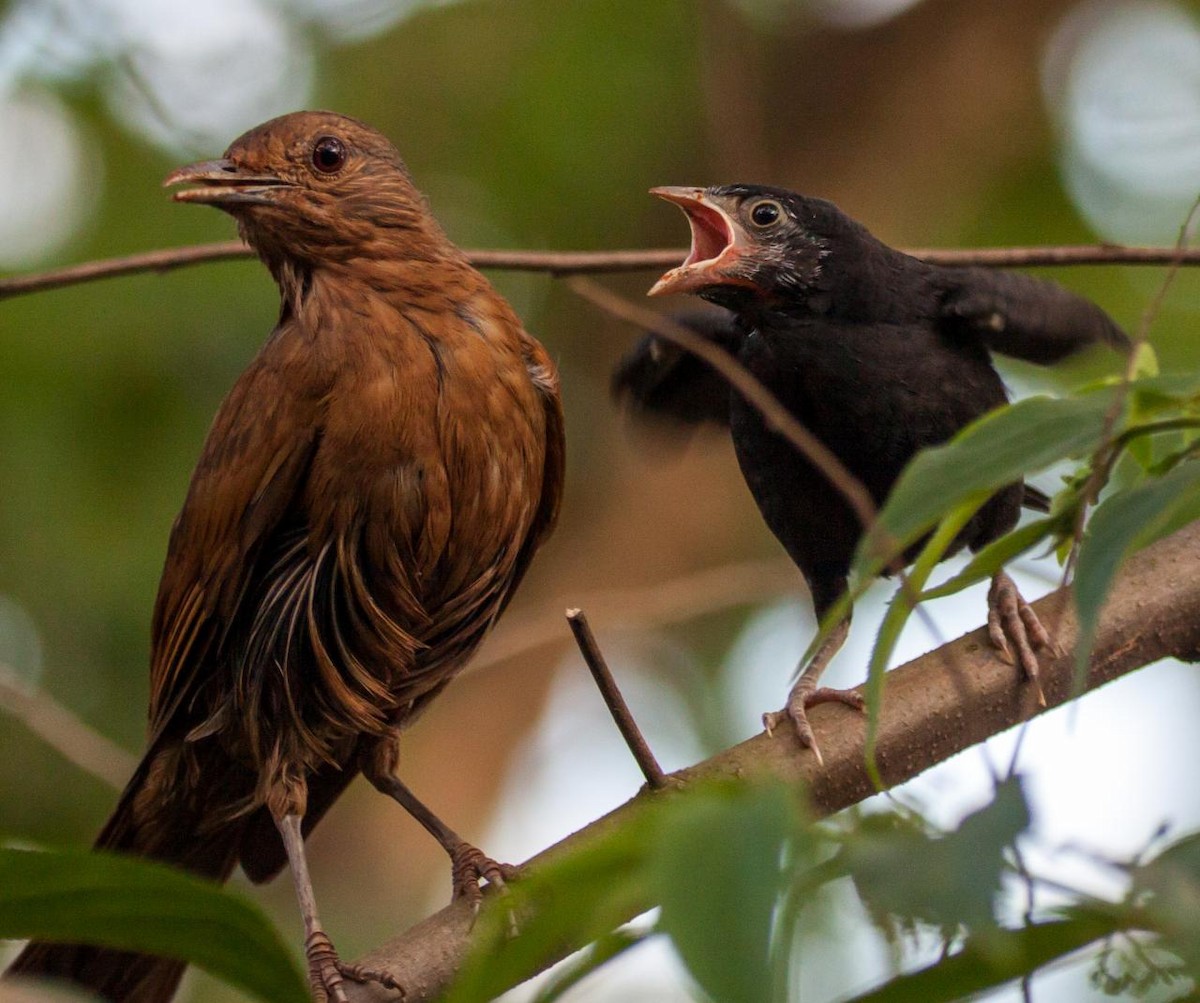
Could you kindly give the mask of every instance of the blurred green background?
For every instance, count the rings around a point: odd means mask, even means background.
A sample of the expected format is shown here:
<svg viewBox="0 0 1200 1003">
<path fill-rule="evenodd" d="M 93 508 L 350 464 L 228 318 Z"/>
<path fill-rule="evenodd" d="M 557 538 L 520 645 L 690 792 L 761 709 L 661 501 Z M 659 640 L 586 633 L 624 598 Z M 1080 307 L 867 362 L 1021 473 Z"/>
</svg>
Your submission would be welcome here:
<svg viewBox="0 0 1200 1003">
<path fill-rule="evenodd" d="M 592 249 L 682 246 L 687 232 L 678 213 L 644 194 L 651 185 L 755 180 L 830 197 L 888 242 L 909 247 L 1120 241 L 1171 243 L 1200 185 L 1200 22 L 1196 3 L 1052 0 L 460 0 L 208 0 L 9 0 L 0 18 L 0 265 L 8 272 L 233 236 L 233 224 L 220 213 L 171 204 L 158 182 L 176 164 L 219 153 L 234 136 L 265 118 L 303 106 L 331 108 L 367 120 L 393 139 L 452 237 L 466 247 Z M 507 274 L 492 276 L 562 367 L 571 461 L 563 520 L 483 657 L 491 664 L 454 685 L 408 738 L 404 779 L 458 829 L 498 855 L 526 853 L 604 808 L 602 791 L 619 801 L 637 787 L 618 748 L 612 762 L 586 754 L 590 731 L 562 728 L 563 715 L 592 697 L 555 681 L 581 672 L 556 621 L 565 605 L 583 605 L 642 700 L 640 708 L 678 759 L 699 756 L 753 731 L 753 714 L 779 702 L 807 636 L 795 604 L 760 614 L 761 595 L 801 588 L 749 499 L 727 442 L 703 435 L 686 449 L 632 434 L 607 398 L 608 371 L 636 334 L 596 313 L 549 277 Z M 233 262 L 92 284 L 0 302 L 0 660 L 130 751 L 143 741 L 149 615 L 169 529 L 214 408 L 274 323 L 278 299 L 258 262 Z M 311 841 L 318 900 L 339 948 L 351 957 L 439 905 L 450 889 L 442 851 L 392 805 L 356 785 Z M 115 794 L 13 721 L 0 715 L 0 836 L 37 843 L 85 843 L 102 823 Z M 1095 299 L 1131 330 L 1162 280 L 1162 269 L 1056 269 L 1053 277 Z M 1200 275 L 1181 275 L 1152 331 L 1164 369 L 1199 365 Z M 1094 357 L 1052 374 L 1006 365 L 1013 388 L 1067 386 L 1113 369 L 1112 357 Z M 677 979 L 649 974 L 578 999 L 689 998 Z M 298 944 L 298 923 L 287 881 L 257 892 Z M 583 746 L 580 770 L 535 783 L 538 761 Z M 947 637 L 979 625 L 983 603 L 939 614 Z M 1175 767 L 1194 780 L 1192 739 L 1165 728 Z M 1172 785 L 1174 821 L 1200 819 L 1199 796 Z M 1185 709 L 1200 706 L 1200 686 L 1179 675 L 1169 701 Z M 833 683 L 860 682 L 864 663 L 849 648 Z M 638 273 L 605 281 L 638 298 L 655 276 Z M 1118 801 L 1127 796 L 1107 775 L 1074 784 Z M 192 979 L 193 999 L 229 998 L 206 979 Z M 739 686 L 744 659 L 761 663 L 764 682 Z M 674 587 L 697 616 L 663 612 Z M 705 588 L 687 576 L 736 563 Z M 1163 818 L 1159 808 L 1135 810 L 1148 834 Z M 1034 592 L 1048 588 L 1054 565 L 1033 574 Z M 869 641 L 871 612 L 859 612 L 855 631 Z"/>
</svg>

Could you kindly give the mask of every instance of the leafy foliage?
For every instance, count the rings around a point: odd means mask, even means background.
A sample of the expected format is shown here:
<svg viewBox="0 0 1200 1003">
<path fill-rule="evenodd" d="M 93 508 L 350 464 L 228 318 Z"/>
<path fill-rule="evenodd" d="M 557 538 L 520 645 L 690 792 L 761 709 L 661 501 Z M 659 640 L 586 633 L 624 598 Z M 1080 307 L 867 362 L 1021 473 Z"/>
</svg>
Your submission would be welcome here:
<svg viewBox="0 0 1200 1003">
<path fill-rule="evenodd" d="M 37 851 L 0 848 L 0 938 L 30 938 L 97 945 L 184 959 L 261 999 L 283 1003 L 308 999 L 307 984 L 274 928 L 258 908 L 236 894 L 185 873 L 151 861 L 106 853 L 74 850 Z"/>
<path fill-rule="evenodd" d="M 1002 852 L 1029 826 L 1029 810 L 1018 779 L 1014 778 L 998 786 L 994 802 L 966 817 L 955 831 L 939 836 L 918 821 L 896 812 L 863 816 L 848 834 L 839 856 L 861 899 L 882 929 L 890 933 L 894 923 L 912 931 L 919 922 L 938 927 L 947 939 L 963 929 L 984 930 L 994 925 L 993 910 L 1006 866 Z"/>
<path fill-rule="evenodd" d="M 550 999 L 647 935 L 610 931 L 617 904 L 662 905 L 654 930 L 668 937 L 705 996 L 719 1003 L 786 998 L 795 946 L 825 922 L 822 887 L 847 881 L 875 925 L 896 945 L 933 931 L 946 946 L 942 959 L 924 968 L 898 974 L 859 1000 L 953 1000 L 1025 978 L 1090 946 L 1097 956 L 1091 981 L 1106 991 L 1142 995 L 1159 988 L 1193 990 L 1200 968 L 1200 837 L 1184 838 L 1145 864 L 1130 867 L 1127 895 L 1105 902 L 1054 884 L 1058 906 L 1006 925 L 996 907 L 1032 818 L 1019 780 L 999 783 L 992 801 L 948 832 L 937 832 L 916 813 L 855 813 L 832 825 L 813 825 L 790 792 L 768 785 L 707 787 L 653 800 L 631 824 L 550 867 L 512 895 L 507 907 L 531 917 L 511 943 L 499 908 L 488 910 L 473 957 L 451 998 L 459 1003 L 489 998 L 535 968 L 526 966 L 565 934 L 603 938 L 542 994 Z M 856 557 L 857 586 L 826 618 L 829 626 L 898 552 L 920 543 L 921 549 L 881 627 L 871 659 L 868 689 L 872 741 L 885 670 L 916 599 L 946 595 L 990 576 L 1020 554 L 1044 546 L 1075 562 L 1080 665 L 1087 665 L 1101 608 L 1120 562 L 1136 550 L 1200 516 L 1200 464 L 1195 460 L 1200 422 L 1200 379 L 1192 375 L 1158 375 L 1152 350 L 1143 344 L 1130 367 L 1130 378 L 1106 380 L 1063 398 L 1036 397 L 989 413 L 944 446 L 919 454 L 902 477 Z M 1069 458 L 1084 461 L 1065 481 L 1047 516 L 1032 520 L 984 549 L 946 583 L 927 589 L 928 579 L 962 527 L 994 490 Z M 1035 890 L 1042 879 L 1021 869 L 1021 877 Z M 571 889 L 568 909 L 553 889 Z M 1101 499 L 1084 535 L 1085 514 Z"/>
<path fill-rule="evenodd" d="M 869 664 L 866 695 L 869 718 L 867 752 L 871 769 L 885 672 L 904 626 L 919 600 L 949 595 L 991 576 L 1008 562 L 1040 545 L 1055 549 L 1063 561 L 1078 550 L 1073 596 L 1081 631 L 1076 647 L 1079 689 L 1090 657 L 1100 612 L 1119 564 L 1129 555 L 1200 516 L 1200 463 L 1200 376 L 1190 373 L 1160 375 L 1150 345 L 1140 344 L 1130 365 L 1132 380 L 1109 379 L 1062 398 L 1034 397 L 997 409 L 968 426 L 946 444 L 919 453 L 902 474 L 870 532 L 864 535 L 854 562 L 855 585 L 828 612 L 805 657 L 807 661 L 877 575 L 894 566 L 900 553 L 924 540 L 920 555 L 902 579 L 900 594 L 883 620 Z M 1088 457 L 1055 498 L 1050 515 L 1022 525 L 977 553 L 964 569 L 942 584 L 926 590 L 926 582 L 961 528 L 993 491 L 1069 458 Z M 1078 533 L 1088 511 L 1125 456 L 1121 481 L 1098 505 L 1085 535 Z"/>
<path fill-rule="evenodd" d="M 1200 834 L 1182 838 L 1147 863 L 1128 868 L 1129 891 L 1117 901 L 1100 901 L 1078 892 L 1070 901 L 1015 927 L 1003 923 L 998 909 L 1002 882 L 1014 874 L 1015 845 L 1032 823 L 1019 777 L 998 785 L 992 800 L 945 833 L 935 830 L 917 816 L 902 812 L 849 813 L 832 824 L 810 822 L 795 793 L 778 784 L 715 784 L 648 801 L 631 825 L 608 831 L 589 846 L 548 866 L 484 910 L 469 963 L 448 998 L 455 1003 L 487 1000 L 530 974 L 562 938 L 584 933 L 581 921 L 599 931 L 630 902 L 663 904 L 653 931 L 668 937 L 706 997 L 720 1003 L 786 999 L 792 948 L 828 920 L 820 888 L 847 881 L 876 924 L 892 939 L 934 930 L 955 949 L 927 967 L 897 975 L 853 1001 L 950 1001 L 1026 977 L 1089 946 L 1100 945 L 1092 981 L 1113 991 L 1144 993 L 1159 985 L 1192 988 L 1200 975 Z M 648 934 L 625 931 L 597 934 L 597 944 L 550 982 L 537 999 L 551 1001 L 611 958 L 642 942 Z M 511 916 L 519 917 L 520 933 L 512 937 Z"/>
<path fill-rule="evenodd" d="M 717 784 L 652 798 L 622 827 L 602 829 L 583 849 L 551 861 L 482 912 L 472 954 L 447 998 L 452 1003 L 488 1000 L 547 966 L 567 943 L 593 945 L 543 985 L 538 1000 L 547 1003 L 653 934 L 668 937 L 701 992 L 717 1003 L 786 999 L 798 944 L 827 921 L 825 887 L 841 881 L 893 944 L 934 931 L 948 948 L 940 961 L 896 976 L 858 1000 L 950 1000 L 1029 977 L 1050 963 L 1099 944 L 1092 982 L 1109 993 L 1195 988 L 1200 960 L 1200 836 L 1182 839 L 1149 862 L 1128 868 L 1130 890 L 1118 901 L 1098 901 L 1081 894 L 1049 913 L 1006 927 L 996 904 L 1031 815 L 1018 779 L 998 785 L 993 800 L 948 832 L 939 832 L 911 812 L 857 813 L 823 826 L 812 823 L 797 794 L 774 784 Z M 920 454 L 906 472 L 857 556 L 859 590 L 900 549 L 924 541 L 899 598 L 884 619 L 871 659 L 867 698 L 874 728 L 885 671 L 914 599 L 944 595 L 985 578 L 1018 555 L 1039 546 L 1056 548 L 1064 559 L 1077 548 L 1075 601 L 1081 629 L 1079 663 L 1085 666 L 1101 608 L 1122 559 L 1200 514 L 1200 463 L 1195 458 L 1200 415 L 1200 378 L 1147 373 L 1129 381 L 1106 381 L 1070 397 L 1029 399 L 987 415 L 942 447 Z M 156 865 L 93 854 L 4 853 L 0 857 L 0 935 L 79 940 L 182 957 L 267 1000 L 302 999 L 305 985 L 269 925 L 238 898 Z M 1088 458 L 1066 482 L 1046 517 L 1033 520 L 980 552 L 950 581 L 927 589 L 929 576 L 963 525 L 994 490 L 1062 459 Z M 618 927 L 626 916 L 662 906 L 650 933 Z M 1113 481 L 1080 539 L 1083 516 L 1108 481 Z"/>
</svg>

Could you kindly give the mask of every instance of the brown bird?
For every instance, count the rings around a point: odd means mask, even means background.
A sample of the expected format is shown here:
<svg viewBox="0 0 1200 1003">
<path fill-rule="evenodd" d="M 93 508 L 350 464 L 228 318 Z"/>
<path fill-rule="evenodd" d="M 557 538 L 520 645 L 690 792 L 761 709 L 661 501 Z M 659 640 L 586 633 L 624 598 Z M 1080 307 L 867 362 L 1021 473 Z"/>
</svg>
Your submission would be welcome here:
<svg viewBox="0 0 1200 1003">
<path fill-rule="evenodd" d="M 300 112 L 269 121 L 234 141 L 221 159 L 178 168 L 163 184 L 193 183 L 173 198 L 223 208 L 274 276 L 282 296 L 279 323 L 217 412 L 171 535 L 152 625 L 150 736 L 147 750 L 96 846 L 156 858 L 223 882 L 239 862 L 252 881 L 266 881 L 290 864 L 303 918 L 311 983 L 316 997 L 344 1000 L 343 968 L 317 916 L 302 841 L 358 772 L 407 809 L 451 856 L 455 896 L 479 897 L 479 880 L 501 883 L 506 870 L 450 830 L 395 777 L 400 734 L 455 676 L 502 612 L 558 514 L 564 469 L 563 425 L 557 374 L 549 357 L 508 305 L 441 230 L 391 143 L 357 120 L 326 112 Z M 32 943 L 9 971 L 69 978 L 110 999 L 142 1003 L 170 999 L 184 968 L 183 962 L 80 946 Z"/>
</svg>

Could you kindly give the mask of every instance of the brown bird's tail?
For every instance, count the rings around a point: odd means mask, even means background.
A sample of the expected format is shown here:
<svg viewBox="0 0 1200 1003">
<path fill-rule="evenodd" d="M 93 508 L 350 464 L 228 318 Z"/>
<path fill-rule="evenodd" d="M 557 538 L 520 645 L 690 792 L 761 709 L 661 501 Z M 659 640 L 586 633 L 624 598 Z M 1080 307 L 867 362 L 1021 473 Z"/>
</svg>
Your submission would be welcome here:
<svg viewBox="0 0 1200 1003">
<path fill-rule="evenodd" d="M 162 791 L 173 778 L 178 755 L 173 749 L 150 749 L 124 791 L 115 810 L 97 838 L 95 848 L 147 857 L 185 869 L 199 876 L 225 882 L 235 866 L 244 820 L 237 818 L 213 826 L 212 804 L 204 804 L 204 793 L 210 792 L 228 806 L 246 781 L 229 775 L 231 768 L 217 765 L 214 779 L 202 772 L 205 790 L 195 800 L 166 797 Z M 165 1003 L 172 998 L 186 966 L 183 961 L 91 946 L 33 941 L 27 945 L 10 966 L 5 976 L 17 975 L 70 981 L 114 1003 Z"/>
</svg>

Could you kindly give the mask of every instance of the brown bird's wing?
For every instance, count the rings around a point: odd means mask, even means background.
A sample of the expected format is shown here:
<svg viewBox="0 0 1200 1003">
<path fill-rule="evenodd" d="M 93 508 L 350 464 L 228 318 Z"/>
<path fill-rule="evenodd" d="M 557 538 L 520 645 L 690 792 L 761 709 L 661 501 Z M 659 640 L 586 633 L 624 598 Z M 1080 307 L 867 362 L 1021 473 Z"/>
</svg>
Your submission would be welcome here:
<svg viewBox="0 0 1200 1003">
<path fill-rule="evenodd" d="M 297 392 L 307 381 L 297 381 L 269 343 L 233 387 L 219 410 L 192 478 L 185 504 L 173 527 L 153 617 L 152 638 L 150 722 L 152 736 L 197 724 L 190 712 L 185 722 L 176 719 L 181 711 L 191 709 L 244 602 L 269 540 L 285 523 L 303 485 L 318 442 L 318 394 Z M 276 342 L 286 333 L 278 329 L 271 338 Z"/>
<path fill-rule="evenodd" d="M 503 592 L 492 620 L 507 606 L 537 550 L 553 530 L 560 510 L 565 472 L 565 433 L 558 379 L 553 364 L 542 346 L 517 327 L 524 351 L 525 363 L 537 392 L 543 412 L 545 449 L 541 487 L 537 510 L 504 580 Z M 265 809 L 259 809 L 248 818 L 240 849 L 240 861 L 243 871 L 255 884 L 268 881 L 281 871 L 287 861 L 273 822 Z M 308 801 L 302 829 L 306 837 L 358 773 L 356 760 L 340 769 L 324 763 L 308 778 Z M 440 692 L 452 677 L 443 673 L 442 680 L 413 699 L 408 715 L 415 718 Z M 492 580 L 484 578 L 479 584 L 480 593 L 471 601 L 481 602 Z M 464 640 L 466 650 L 474 648 L 472 641 Z"/>
<path fill-rule="evenodd" d="M 540 500 L 538 508 L 528 533 L 518 553 L 507 594 L 500 608 L 502 613 L 520 583 L 535 553 L 550 535 L 556 525 L 561 505 L 565 476 L 566 450 L 563 412 L 557 373 L 547 352 L 540 343 L 522 331 L 526 353 L 526 362 L 541 400 L 545 424 L 545 452 Z"/>
<path fill-rule="evenodd" d="M 1096 343 L 1102 343 L 1126 354 L 1131 346 L 1128 336 L 1100 307 L 1056 284 L 1020 273 L 973 268 L 939 269 L 938 281 L 944 290 L 941 306 L 941 322 L 955 334 L 967 329 L 994 352 L 1042 365 L 1053 364 Z"/>
</svg>

